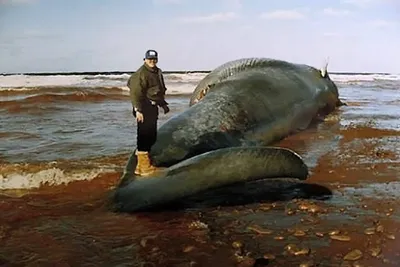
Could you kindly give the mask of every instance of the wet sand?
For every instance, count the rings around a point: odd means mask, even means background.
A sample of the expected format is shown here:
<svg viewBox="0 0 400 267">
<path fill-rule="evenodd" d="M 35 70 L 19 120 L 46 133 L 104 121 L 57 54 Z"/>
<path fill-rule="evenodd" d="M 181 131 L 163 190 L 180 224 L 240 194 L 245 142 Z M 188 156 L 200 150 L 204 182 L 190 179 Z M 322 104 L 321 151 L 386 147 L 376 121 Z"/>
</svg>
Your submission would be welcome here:
<svg viewBox="0 0 400 267">
<path fill-rule="evenodd" d="M 0 197 L 0 266 L 7 266 L 304 266 L 400 266 L 400 182 L 400 153 L 399 148 L 400 132 L 388 129 L 380 129 L 371 124 L 356 123 L 345 127 L 339 124 L 344 112 L 340 110 L 325 122 L 281 141 L 277 145 L 293 149 L 303 156 L 310 169 L 310 177 L 305 184 L 294 181 L 276 182 L 268 181 L 240 188 L 245 197 L 231 198 L 236 205 L 201 203 L 202 209 L 178 210 L 132 214 L 119 214 L 112 212 L 106 200 L 110 191 L 116 185 L 128 155 L 113 158 L 113 162 L 121 167 L 101 174 L 91 181 L 78 181 L 62 186 L 49 186 L 19 195 L 16 191 Z M 361 106 L 365 103 L 349 103 L 354 106 Z M 213 195 L 209 200 L 218 200 Z"/>
</svg>

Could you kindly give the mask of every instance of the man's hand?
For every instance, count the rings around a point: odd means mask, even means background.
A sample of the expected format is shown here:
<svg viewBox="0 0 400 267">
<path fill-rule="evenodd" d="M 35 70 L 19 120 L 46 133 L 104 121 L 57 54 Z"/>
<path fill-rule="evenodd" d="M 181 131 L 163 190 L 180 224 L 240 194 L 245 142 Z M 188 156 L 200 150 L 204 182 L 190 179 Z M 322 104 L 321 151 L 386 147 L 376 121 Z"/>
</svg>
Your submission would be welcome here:
<svg viewBox="0 0 400 267">
<path fill-rule="evenodd" d="M 169 105 L 163 105 L 162 107 L 164 111 L 164 114 L 167 114 L 170 110 L 168 106 Z"/>
<path fill-rule="evenodd" d="M 144 117 L 142 113 L 138 111 L 136 111 L 136 118 L 137 122 L 143 122 L 144 121 Z"/>
</svg>

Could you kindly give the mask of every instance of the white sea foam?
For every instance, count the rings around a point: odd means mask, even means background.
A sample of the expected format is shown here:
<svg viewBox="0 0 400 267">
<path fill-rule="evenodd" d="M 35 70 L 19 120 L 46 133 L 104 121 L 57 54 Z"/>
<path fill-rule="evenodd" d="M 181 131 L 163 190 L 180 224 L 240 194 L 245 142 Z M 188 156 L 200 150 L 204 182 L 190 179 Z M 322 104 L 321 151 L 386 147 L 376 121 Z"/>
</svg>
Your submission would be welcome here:
<svg viewBox="0 0 400 267">
<path fill-rule="evenodd" d="M 130 74 L 113 75 L 109 75 L 52 75 L 44 76 L 18 75 L 0 76 L 0 90 L 31 90 L 32 88 L 45 87 L 88 87 L 92 88 L 99 87 L 117 87 L 127 91 L 128 89 L 126 84 Z M 167 88 L 168 88 L 167 94 L 190 94 L 194 89 L 197 84 L 208 73 L 172 73 L 170 74 L 164 74 Z M 388 82 L 399 81 L 400 83 L 400 74 L 330 74 L 331 79 L 336 82 L 343 84 L 351 84 L 368 82 L 390 81 Z"/>
<path fill-rule="evenodd" d="M 32 88 L 45 87 L 78 87 L 76 88 L 85 87 L 93 88 L 100 87 L 116 87 L 124 90 L 128 90 L 127 83 L 129 76 L 128 74 L 124 74 L 120 75 L 55 75 L 43 76 L 21 75 L 0 76 L 0 90 L 31 90 Z M 165 81 L 168 89 L 166 94 L 190 94 L 194 89 L 196 85 L 206 74 L 202 73 L 182 74 L 177 73 L 175 74 L 165 74 Z"/>
<path fill-rule="evenodd" d="M 8 76 L 0 76 L 0 88 L 8 88 L 23 87 L 27 88 L 30 87 L 53 86 L 84 86 L 84 77 L 86 76 L 80 75 L 56 75 L 42 76 L 20 75 L 12 75 Z"/>
<path fill-rule="evenodd" d="M 86 169 L 79 170 L 72 172 L 68 172 L 56 167 L 45 169 L 32 173 L 18 172 L 14 172 L 6 174 L 0 174 L 0 190 L 21 189 L 28 189 L 39 188 L 44 185 L 53 186 L 64 184 L 67 184 L 73 181 L 86 180 L 92 180 L 98 175 L 107 171 L 107 169 L 101 168 L 90 169 L 84 170 Z"/>
<path fill-rule="evenodd" d="M 376 81 L 400 81 L 400 74 L 355 74 L 351 75 L 347 74 L 331 74 L 329 75 L 333 81 L 347 83 L 361 82 Z"/>
</svg>

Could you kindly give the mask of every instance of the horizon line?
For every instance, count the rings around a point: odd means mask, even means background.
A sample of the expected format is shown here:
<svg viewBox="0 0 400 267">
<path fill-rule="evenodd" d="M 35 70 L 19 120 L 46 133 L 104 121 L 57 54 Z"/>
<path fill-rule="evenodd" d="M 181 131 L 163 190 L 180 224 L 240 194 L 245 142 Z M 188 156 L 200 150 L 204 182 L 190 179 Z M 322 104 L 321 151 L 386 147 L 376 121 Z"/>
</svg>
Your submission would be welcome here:
<svg viewBox="0 0 400 267">
<path fill-rule="evenodd" d="M 0 73 L 0 76 L 25 75 L 32 76 L 39 76 L 62 75 L 97 75 L 128 74 L 132 74 L 136 71 L 61 71 L 59 72 L 8 72 L 10 73 L 4 72 Z M 396 74 L 397 73 L 379 72 L 345 72 L 339 71 L 333 72 L 327 72 L 331 74 L 344 75 L 369 75 L 373 74 L 386 75 Z M 180 74 L 201 73 L 209 73 L 213 70 L 169 70 L 167 71 L 161 71 L 165 74 Z"/>
</svg>

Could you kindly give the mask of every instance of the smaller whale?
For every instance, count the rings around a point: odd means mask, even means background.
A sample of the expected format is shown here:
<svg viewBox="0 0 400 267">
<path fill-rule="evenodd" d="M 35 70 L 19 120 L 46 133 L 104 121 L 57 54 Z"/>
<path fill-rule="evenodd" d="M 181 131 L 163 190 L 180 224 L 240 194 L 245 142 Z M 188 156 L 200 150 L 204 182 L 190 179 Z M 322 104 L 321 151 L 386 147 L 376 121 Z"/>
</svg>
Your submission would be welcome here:
<svg viewBox="0 0 400 267">
<path fill-rule="evenodd" d="M 158 207 L 198 193 L 236 183 L 266 179 L 275 179 L 278 177 L 289 177 L 301 180 L 307 179 L 308 173 L 308 168 L 299 155 L 289 149 L 274 147 L 233 147 L 220 149 L 208 152 L 192 157 L 170 167 L 158 173 L 153 177 L 140 178 L 133 175 L 134 165 L 135 161 L 132 155 L 126 166 L 121 183 L 115 191 L 113 196 L 114 200 L 114 206 L 117 211 L 128 212 L 133 212 L 146 210 Z"/>
</svg>

